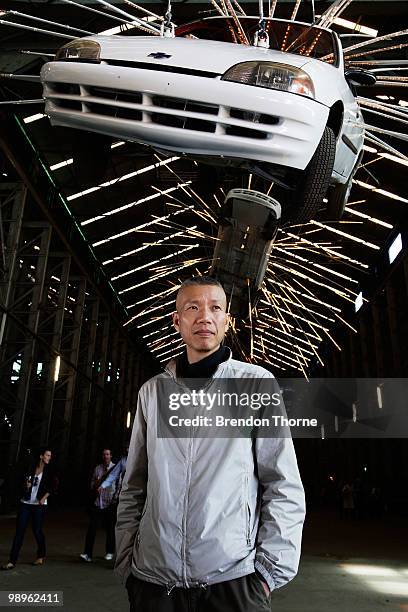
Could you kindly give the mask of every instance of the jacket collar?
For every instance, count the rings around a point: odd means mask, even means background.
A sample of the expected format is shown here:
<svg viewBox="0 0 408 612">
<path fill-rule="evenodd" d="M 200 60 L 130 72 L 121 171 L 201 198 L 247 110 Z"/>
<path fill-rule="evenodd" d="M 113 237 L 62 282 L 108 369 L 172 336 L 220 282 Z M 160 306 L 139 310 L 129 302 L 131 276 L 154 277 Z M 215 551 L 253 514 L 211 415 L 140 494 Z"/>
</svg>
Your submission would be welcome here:
<svg viewBox="0 0 408 612">
<path fill-rule="evenodd" d="M 227 359 L 222 362 L 218 365 L 216 370 L 211 378 L 216 378 L 221 377 L 224 370 L 229 361 L 232 359 L 232 353 L 231 348 L 227 347 L 229 353 Z M 168 373 L 173 379 L 177 381 L 176 368 L 176 358 L 172 358 L 166 365 L 164 369 L 166 373 Z"/>
</svg>

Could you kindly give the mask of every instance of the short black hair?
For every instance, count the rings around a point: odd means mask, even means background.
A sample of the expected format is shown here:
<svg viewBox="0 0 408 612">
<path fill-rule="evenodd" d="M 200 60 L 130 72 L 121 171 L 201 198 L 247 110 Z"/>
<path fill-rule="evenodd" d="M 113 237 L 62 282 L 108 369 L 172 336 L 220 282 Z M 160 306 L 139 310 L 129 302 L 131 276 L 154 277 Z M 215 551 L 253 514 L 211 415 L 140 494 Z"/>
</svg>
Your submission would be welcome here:
<svg viewBox="0 0 408 612">
<path fill-rule="evenodd" d="M 210 276 L 206 276 L 202 275 L 203 276 L 195 276 L 188 279 L 183 282 L 178 289 L 178 293 L 186 287 L 191 286 L 200 286 L 204 285 L 209 286 L 207 285 L 217 286 L 224 291 L 222 284 L 216 279 Z"/>
</svg>

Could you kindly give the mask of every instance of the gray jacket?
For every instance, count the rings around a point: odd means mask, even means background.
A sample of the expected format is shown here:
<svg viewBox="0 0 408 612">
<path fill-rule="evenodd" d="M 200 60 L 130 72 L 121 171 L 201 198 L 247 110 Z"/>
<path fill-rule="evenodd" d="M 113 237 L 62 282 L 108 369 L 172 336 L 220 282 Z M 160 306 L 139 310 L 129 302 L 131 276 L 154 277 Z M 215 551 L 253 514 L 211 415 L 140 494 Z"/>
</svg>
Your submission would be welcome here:
<svg viewBox="0 0 408 612">
<path fill-rule="evenodd" d="M 304 493 L 291 438 L 197 438 L 159 438 L 156 434 L 157 383 L 159 379 L 170 378 L 177 382 L 173 359 L 162 373 L 146 382 L 140 389 L 125 475 L 120 496 L 116 528 L 116 543 L 117 549 L 115 569 L 125 583 L 131 571 L 139 579 L 167 586 L 169 593 L 174 586 L 193 587 L 234 579 L 257 571 L 261 573 L 271 590 L 281 587 L 296 575 L 300 557 L 302 528 L 305 515 Z M 230 358 L 218 366 L 213 378 L 274 378 L 265 368 L 235 360 Z"/>
</svg>

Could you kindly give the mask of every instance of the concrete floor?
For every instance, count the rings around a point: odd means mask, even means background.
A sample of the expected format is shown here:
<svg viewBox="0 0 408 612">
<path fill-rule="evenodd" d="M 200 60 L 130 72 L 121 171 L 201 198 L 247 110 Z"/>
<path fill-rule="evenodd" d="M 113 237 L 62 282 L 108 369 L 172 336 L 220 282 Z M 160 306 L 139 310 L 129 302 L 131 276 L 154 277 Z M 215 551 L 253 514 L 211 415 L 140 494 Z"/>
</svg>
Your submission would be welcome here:
<svg viewBox="0 0 408 612">
<path fill-rule="evenodd" d="M 407 553 L 408 529 L 406 521 L 393 519 L 358 521 L 340 521 L 335 512 L 309 512 L 305 528 L 302 560 L 298 577 L 287 586 L 273 594 L 272 610 L 278 612 L 375 612 L 385 610 L 392 612 L 408 612 L 408 557 Z M 35 554 L 35 546 L 31 532 L 27 532 L 19 563 L 14 571 L 0 573 L 0 590 L 59 590 L 64 592 L 64 611 L 69 612 L 128 612 L 127 595 L 112 571 L 112 563 L 103 560 L 103 536 L 101 532 L 97 540 L 92 564 L 83 564 L 79 559 L 87 523 L 86 514 L 79 511 L 50 510 L 45 526 L 48 550 L 47 563 L 42 567 L 30 566 Z M 14 529 L 14 518 L 2 516 L 0 520 L 0 560 L 6 561 Z M 27 610 L 20 606 L 14 610 Z"/>
</svg>

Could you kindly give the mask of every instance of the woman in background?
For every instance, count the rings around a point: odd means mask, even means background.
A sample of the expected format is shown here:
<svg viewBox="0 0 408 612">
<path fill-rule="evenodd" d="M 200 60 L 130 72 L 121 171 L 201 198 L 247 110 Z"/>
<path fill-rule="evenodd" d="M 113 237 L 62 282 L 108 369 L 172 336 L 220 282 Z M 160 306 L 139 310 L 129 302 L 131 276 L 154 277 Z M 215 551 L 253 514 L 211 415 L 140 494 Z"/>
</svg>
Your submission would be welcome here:
<svg viewBox="0 0 408 612">
<path fill-rule="evenodd" d="M 54 488 L 55 480 L 50 471 L 49 465 L 52 453 L 48 448 L 44 448 L 39 451 L 38 457 L 31 472 L 27 475 L 25 479 L 22 498 L 21 498 L 17 516 L 16 531 L 10 554 L 9 562 L 0 568 L 4 570 L 10 570 L 14 568 L 17 562 L 18 556 L 22 546 L 27 525 L 31 519 L 33 533 L 37 543 L 37 557 L 33 564 L 39 566 L 44 564 L 46 555 L 46 547 L 45 538 L 42 528 L 49 495 L 53 492 Z"/>
</svg>

